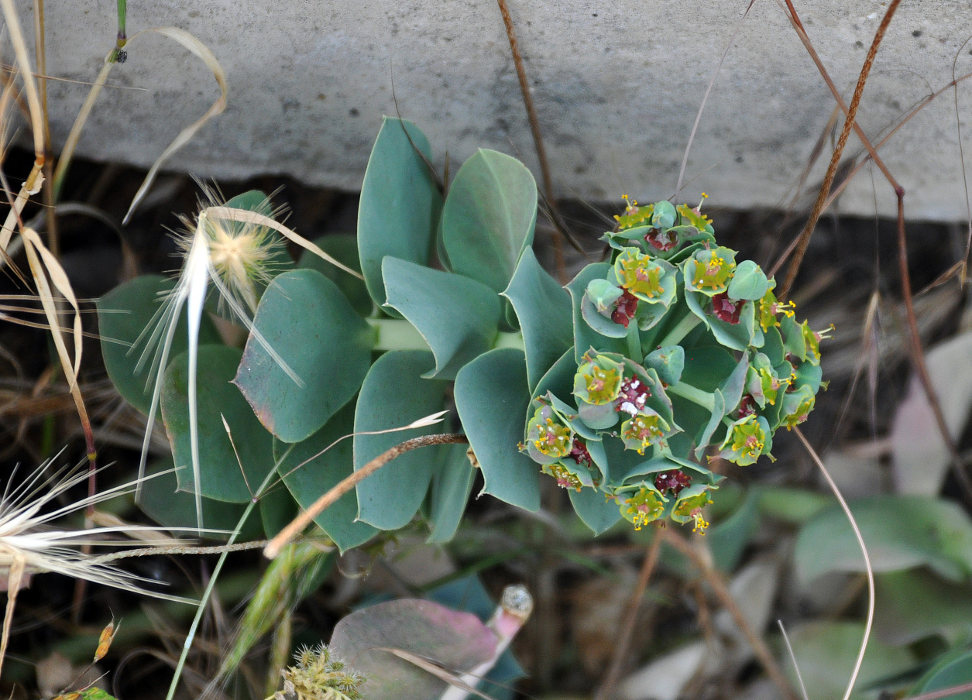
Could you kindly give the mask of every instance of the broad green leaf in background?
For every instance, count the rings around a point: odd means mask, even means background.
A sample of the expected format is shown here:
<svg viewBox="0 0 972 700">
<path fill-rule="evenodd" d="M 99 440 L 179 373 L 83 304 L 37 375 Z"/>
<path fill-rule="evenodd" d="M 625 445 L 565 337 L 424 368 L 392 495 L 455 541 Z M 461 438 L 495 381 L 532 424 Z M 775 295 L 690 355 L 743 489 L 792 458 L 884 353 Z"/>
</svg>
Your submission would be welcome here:
<svg viewBox="0 0 972 700">
<path fill-rule="evenodd" d="M 739 563 L 745 549 L 750 543 L 752 537 L 759 527 L 761 519 L 758 508 L 758 495 L 754 490 L 749 490 L 740 505 L 731 515 L 716 522 L 707 532 L 707 540 L 716 566 L 724 572 L 732 572 Z"/>
<path fill-rule="evenodd" d="M 972 597 L 967 583 L 957 584 L 945 581 L 923 567 L 908 570 L 882 573 L 875 577 L 876 595 L 875 632 L 882 641 L 897 645 L 909 644 L 933 635 L 941 634 L 954 640 L 966 638 L 972 629 Z"/>
<path fill-rule="evenodd" d="M 475 478 L 475 471 L 467 455 L 467 445 L 456 444 L 445 447 L 434 469 L 428 507 L 428 516 L 431 528 L 429 542 L 440 543 L 449 541 L 456 532 L 465 509 Z"/>
<path fill-rule="evenodd" d="M 117 286 L 97 302 L 101 348 L 108 376 L 123 398 L 144 414 L 149 411 L 155 374 L 152 361 L 155 348 L 146 347 L 147 337 L 134 344 L 145 329 L 152 327 L 153 318 L 160 308 L 165 295 L 175 286 L 173 280 L 155 275 L 143 275 Z M 171 343 L 170 358 L 187 350 L 187 332 L 185 314 L 182 314 Z M 209 318 L 204 315 L 201 320 L 199 340 L 201 344 L 220 343 L 220 338 Z M 144 362 L 136 369 L 143 352 L 148 353 Z"/>
<path fill-rule="evenodd" d="M 446 683 L 414 663 L 397 656 L 388 649 L 401 650 L 431 662 L 450 673 L 459 676 L 491 658 L 497 642 L 497 636 L 472 613 L 456 611 L 430 601 L 418 599 L 400 599 L 381 603 L 355 611 L 340 620 L 335 627 L 329 648 L 335 657 L 345 660 L 349 667 L 365 676 L 364 694 L 369 698 L 438 698 L 449 687 Z"/>
<path fill-rule="evenodd" d="M 897 571 L 926 565 L 945 578 L 955 581 L 967 579 L 972 571 L 972 522 L 959 506 L 951 502 L 927 497 L 883 495 L 850 503 L 868 549 L 874 572 Z M 797 575 L 804 584 L 827 572 L 864 572 L 864 565 L 858 544 L 842 511 L 835 505 L 819 514 L 804 526 L 798 535 L 794 555 Z"/>
<path fill-rule="evenodd" d="M 433 363 L 431 353 L 424 351 L 387 351 L 375 361 L 362 384 L 356 406 L 353 443 L 354 449 L 354 467 L 356 471 L 387 450 L 410 438 L 442 431 L 438 425 L 418 429 L 372 434 L 366 433 L 398 428 L 441 410 L 448 382 L 422 378 L 421 374 Z M 408 524 L 424 500 L 435 463 L 445 445 L 418 449 L 402 454 L 356 486 L 359 508 L 358 519 L 383 530 L 396 530 Z"/>
<path fill-rule="evenodd" d="M 381 307 L 386 297 L 381 269 L 382 259 L 387 255 L 426 266 L 429 261 L 442 204 L 442 198 L 429 166 L 430 150 L 427 137 L 409 121 L 385 117 L 371 154 L 362 184 L 359 203 L 357 236 L 361 267 L 370 294 L 375 303 Z"/>
<path fill-rule="evenodd" d="M 240 350 L 220 345 L 203 345 L 198 348 L 199 373 L 197 397 L 201 495 L 207 498 L 238 503 L 249 501 L 254 495 L 253 491 L 273 466 L 272 439 L 259 423 L 236 387 L 230 383 L 240 361 Z M 190 451 L 189 409 L 187 392 L 188 378 L 188 353 L 182 353 L 171 362 L 163 378 L 160 403 L 165 426 L 172 450 L 180 490 L 194 493 Z M 232 442 L 223 425 L 224 417 L 231 430 Z"/>
<path fill-rule="evenodd" d="M 797 663 L 805 685 L 811 698 L 842 698 L 863 638 L 864 624 L 847 622 L 811 622 L 787 629 Z M 872 637 L 869 642 L 855 688 L 864 688 L 870 683 L 878 679 L 899 673 L 912 665 L 914 657 L 907 649 L 890 646 Z M 795 684 L 796 680 L 792 662 L 785 655 L 780 662 Z M 873 695 L 855 691 L 851 698 L 873 697 Z"/>
<path fill-rule="evenodd" d="M 511 302 L 515 310 L 523 336 L 529 385 L 532 391 L 543 375 L 573 342 L 570 296 L 538 263 L 532 249 L 527 247 L 523 252 L 509 285 L 503 293 Z"/>
<path fill-rule="evenodd" d="M 431 349 L 435 359 L 434 369 L 428 368 L 427 376 L 443 379 L 453 379 L 462 366 L 491 348 L 497 335 L 501 308 L 499 296 L 487 287 L 469 278 L 416 265 L 396 258 L 386 257 L 382 267 L 388 296 L 386 306 L 396 309 L 417 329 Z"/>
<path fill-rule="evenodd" d="M 483 491 L 501 500 L 529 511 L 539 510 L 539 469 L 536 463 L 517 449 L 523 438 L 523 422 L 530 399 L 523 351 L 504 347 L 478 357 L 460 370 L 456 378 L 454 393 L 457 410 L 463 427 L 482 471 L 485 483 Z"/>
<path fill-rule="evenodd" d="M 275 278 L 264 294 L 254 319 L 254 327 L 302 381 L 300 387 L 269 354 L 264 346 L 251 335 L 248 341 L 234 381 L 263 425 L 284 442 L 298 442 L 316 432 L 335 412 L 355 395 L 369 367 L 374 335 L 370 327 L 354 310 L 335 284 L 314 270 L 304 269 L 282 274 Z"/>
<path fill-rule="evenodd" d="M 492 150 L 481 149 L 462 165 L 451 184 L 442 211 L 442 228 L 443 244 L 453 271 L 474 279 L 501 293 L 512 277 L 521 253 L 532 243 L 537 210 L 537 193 L 535 180 L 527 168 L 516 159 Z"/>
<path fill-rule="evenodd" d="M 364 317 L 371 315 L 373 304 L 366 285 L 364 281 L 348 274 L 313 252 L 305 250 L 301 256 L 297 267 L 301 269 L 312 269 L 316 270 L 335 283 L 341 291 L 346 296 L 357 313 Z M 352 234 L 329 234 L 316 239 L 312 242 L 335 259 L 354 270 L 360 270 L 359 256 L 356 237 Z"/>
<path fill-rule="evenodd" d="M 326 425 L 309 438 L 292 446 L 285 446 L 286 453 L 282 458 L 278 470 L 287 488 L 300 506 L 305 509 L 340 481 L 352 473 L 352 439 L 344 439 L 353 431 L 354 404 L 348 404 L 337 412 Z M 342 552 L 366 542 L 377 533 L 376 529 L 362 522 L 356 522 L 358 508 L 356 492 L 352 489 L 331 506 L 314 518 L 314 522 L 329 536 Z"/>
</svg>

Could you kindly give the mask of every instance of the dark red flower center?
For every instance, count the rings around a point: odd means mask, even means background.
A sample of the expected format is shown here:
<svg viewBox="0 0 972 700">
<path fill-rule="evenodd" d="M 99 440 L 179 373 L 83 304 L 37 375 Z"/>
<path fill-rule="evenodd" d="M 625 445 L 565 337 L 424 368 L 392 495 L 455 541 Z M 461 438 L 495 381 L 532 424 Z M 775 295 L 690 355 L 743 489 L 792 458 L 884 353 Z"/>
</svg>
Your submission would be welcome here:
<svg viewBox="0 0 972 700">
<path fill-rule="evenodd" d="M 637 309 L 638 299 L 626 289 L 620 297 L 615 301 L 616 307 L 611 316 L 613 321 L 622 325 L 627 328 L 628 324 L 635 314 Z"/>
<path fill-rule="evenodd" d="M 723 321 L 732 324 L 738 324 L 742 305 L 741 301 L 729 299 L 727 293 L 723 292 L 712 296 L 713 311 L 718 318 Z"/>
<path fill-rule="evenodd" d="M 679 470 L 670 470 L 658 474 L 655 479 L 654 484 L 659 491 L 663 493 L 667 490 L 671 490 L 672 494 L 677 496 L 680 491 L 691 484 L 692 478 Z"/>
</svg>

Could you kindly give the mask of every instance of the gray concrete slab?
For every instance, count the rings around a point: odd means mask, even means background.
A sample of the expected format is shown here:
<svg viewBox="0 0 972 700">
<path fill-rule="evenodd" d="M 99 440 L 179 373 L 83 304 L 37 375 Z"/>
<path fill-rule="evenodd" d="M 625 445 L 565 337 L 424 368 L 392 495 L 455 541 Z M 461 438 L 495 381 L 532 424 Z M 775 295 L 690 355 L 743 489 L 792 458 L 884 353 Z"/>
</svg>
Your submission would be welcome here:
<svg viewBox="0 0 972 700">
<path fill-rule="evenodd" d="M 739 207 L 779 205 L 788 196 L 835 104 L 777 3 L 759 0 L 736 29 L 749 0 L 529 0 L 509 0 L 560 195 L 612 201 L 625 191 L 643 200 L 672 196 L 682 155 L 701 98 L 727 41 L 733 44 L 714 86 L 690 156 L 682 199 L 695 201 L 704 189 L 713 204 Z M 499 10 L 494 0 L 362 0 L 266 2 L 211 0 L 189 3 L 160 0 L 129 7 L 129 36 L 151 25 L 176 25 L 193 33 L 211 48 L 225 68 L 230 85 L 229 108 L 167 165 L 208 177 L 240 177 L 258 173 L 284 173 L 312 183 L 357 189 L 382 115 L 399 112 L 426 130 L 441 161 L 447 151 L 455 166 L 481 145 L 519 156 L 537 173 L 533 147 Z M 84 134 L 79 152 L 94 158 L 148 165 L 183 126 L 203 113 L 216 94 L 215 82 L 197 60 L 172 42 L 142 35 L 130 46 L 128 62 L 115 68 L 105 91 Z M 875 64 L 859 118 L 873 137 L 896 122 L 909 107 L 950 81 L 955 58 L 959 74 L 972 71 L 972 3 L 967 0 L 924 0 L 903 2 Z M 906 189 L 909 218 L 962 219 L 966 211 L 952 94 L 944 95 L 919 114 L 881 152 Z M 887 0 L 822 0 L 797 3 L 810 35 L 839 88 L 848 98 Z M 114 3 L 47 2 L 48 74 L 73 80 L 92 81 L 115 38 Z M 878 173 L 858 177 L 840 204 L 843 211 L 893 213 L 894 195 Z M 87 89 L 78 83 L 51 82 L 50 91 L 55 141 L 61 143 Z M 959 114 L 970 151 L 972 89 L 959 90 Z M 32 3 L 21 3 L 29 23 Z"/>
</svg>

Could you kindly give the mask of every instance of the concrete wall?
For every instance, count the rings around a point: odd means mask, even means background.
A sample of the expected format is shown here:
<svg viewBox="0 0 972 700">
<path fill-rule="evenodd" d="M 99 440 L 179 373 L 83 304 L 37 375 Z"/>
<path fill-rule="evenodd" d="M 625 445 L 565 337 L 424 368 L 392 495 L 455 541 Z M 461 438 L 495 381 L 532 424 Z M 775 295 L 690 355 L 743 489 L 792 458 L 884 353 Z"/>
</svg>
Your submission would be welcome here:
<svg viewBox="0 0 972 700">
<path fill-rule="evenodd" d="M 749 0 L 509 0 L 560 195 L 615 200 L 625 191 L 643 200 L 672 196 L 683 151 L 705 88 L 728 41 L 733 41 L 701 121 L 681 197 L 694 202 L 704 189 L 713 204 L 741 207 L 779 205 L 790 192 L 835 104 L 777 3 L 759 0 L 736 28 Z M 130 3 L 128 34 L 156 25 L 174 25 L 192 32 L 211 48 L 225 68 L 230 85 L 229 108 L 168 164 L 207 177 L 240 177 L 256 173 L 284 173 L 319 184 L 357 189 L 382 115 L 399 113 L 419 124 L 432 140 L 440 163 L 447 150 L 454 167 L 481 145 L 519 156 L 537 172 L 534 151 L 499 10 L 494 0 L 372 0 L 260 2 L 251 0 L 156 1 Z M 128 62 L 117 66 L 85 132 L 80 151 L 89 157 L 148 165 L 183 126 L 201 114 L 217 94 L 213 77 L 181 47 L 153 36 L 140 36 L 130 45 Z M 959 75 L 972 70 L 972 7 L 970 0 L 925 0 L 903 2 L 879 53 L 859 117 L 872 136 L 894 123 L 909 107 L 950 80 L 955 56 Z M 950 93 L 934 101 L 881 152 L 906 189 L 909 218 L 958 219 L 965 217 L 965 197 L 957 148 L 955 107 Z M 838 86 L 848 97 L 887 0 L 804 0 L 797 4 L 811 37 Z M 114 2 L 61 2 L 46 2 L 49 75 L 92 81 L 115 38 Z M 87 90 L 77 83 L 53 82 L 49 85 L 56 142 L 61 142 Z M 840 207 L 867 215 L 875 208 L 871 178 L 864 174 L 847 193 Z M 966 148 L 972 154 L 972 88 L 962 85 L 958 98 Z M 884 213 L 893 213 L 894 195 L 876 173 L 877 206 Z M 28 32 L 32 3 L 22 2 Z"/>
</svg>

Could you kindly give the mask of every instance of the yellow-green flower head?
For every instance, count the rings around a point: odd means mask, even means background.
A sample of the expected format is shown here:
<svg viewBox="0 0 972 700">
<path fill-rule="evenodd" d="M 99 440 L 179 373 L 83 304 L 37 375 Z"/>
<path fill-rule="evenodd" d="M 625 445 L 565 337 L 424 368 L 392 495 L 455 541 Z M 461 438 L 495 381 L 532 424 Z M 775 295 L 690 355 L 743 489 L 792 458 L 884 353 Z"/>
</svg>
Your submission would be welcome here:
<svg viewBox="0 0 972 700">
<path fill-rule="evenodd" d="M 570 489 L 580 492 L 585 484 L 578 475 L 569 470 L 566 466 L 559 462 L 547 464 L 542 467 L 541 471 L 555 478 L 558 484 L 561 488 Z"/>
<path fill-rule="evenodd" d="M 833 329 L 833 325 L 821 332 L 816 332 L 810 329 L 807 320 L 801 324 L 801 331 L 805 342 L 807 359 L 811 364 L 815 366 L 819 365 L 820 359 L 820 353 L 819 340 L 828 338 L 828 333 Z"/>
<path fill-rule="evenodd" d="M 621 436 L 627 449 L 635 449 L 639 454 L 643 454 L 645 449 L 663 438 L 670 428 L 660 415 L 650 409 L 645 409 L 646 413 L 640 413 L 622 423 Z"/>
<path fill-rule="evenodd" d="M 707 216 L 701 213 L 701 205 L 703 200 L 709 197 L 703 191 L 702 198 L 697 206 L 694 209 L 687 204 L 677 205 L 676 210 L 680 217 L 680 224 L 693 226 L 700 231 L 711 231 L 711 219 Z"/>
<path fill-rule="evenodd" d="M 663 283 L 662 279 L 666 272 L 665 268 L 650 256 L 641 253 L 632 247 L 627 247 L 618 257 L 614 264 L 614 270 L 621 287 L 640 299 L 647 301 L 658 301 L 666 295 L 666 288 Z"/>
<path fill-rule="evenodd" d="M 620 231 L 648 224 L 651 219 L 654 207 L 649 205 L 639 207 L 637 201 L 630 200 L 628 194 L 623 194 L 621 198 L 625 200 L 626 205 L 625 212 L 621 215 L 615 215 L 614 217 L 617 222 L 617 229 Z"/>
<path fill-rule="evenodd" d="M 783 405 L 783 415 L 781 423 L 789 430 L 807 420 L 809 414 L 813 409 L 815 405 L 815 395 L 809 386 L 802 386 L 795 391 L 784 396 Z"/>
<path fill-rule="evenodd" d="M 750 414 L 734 422 L 731 426 L 727 436 L 721 447 L 720 455 L 742 467 L 755 463 L 762 454 L 767 450 L 768 442 L 768 424 L 764 418 L 758 417 L 754 414 Z"/>
<path fill-rule="evenodd" d="M 758 302 L 758 308 L 757 312 L 759 324 L 764 332 L 768 331 L 770 327 L 777 327 L 780 325 L 776 315 L 780 313 L 793 318 L 795 306 L 792 301 L 784 302 L 779 302 L 770 288 L 766 293 Z"/>
<path fill-rule="evenodd" d="M 691 259 L 686 262 L 686 268 L 691 280 L 691 286 L 693 290 L 712 296 L 726 291 L 731 280 L 736 266 L 734 260 L 735 252 L 727 248 L 719 247 L 712 249 L 704 249 L 697 252 Z"/>
<path fill-rule="evenodd" d="M 703 517 L 701 512 L 704 507 L 712 502 L 708 487 L 702 486 L 700 491 L 696 493 L 691 493 L 696 487 L 691 487 L 683 492 L 683 497 L 679 498 L 674 507 L 671 516 L 674 521 L 683 524 L 689 521 L 693 521 L 693 532 L 704 533 L 709 524 Z"/>
<path fill-rule="evenodd" d="M 639 530 L 649 523 L 658 519 L 664 513 L 666 500 L 662 495 L 648 485 L 643 485 L 628 498 L 620 497 L 620 510 L 622 517 L 634 525 L 635 530 Z"/>
<path fill-rule="evenodd" d="M 550 460 L 560 459 L 570 453 L 573 438 L 573 432 L 569 426 L 565 424 L 550 406 L 540 406 L 535 412 L 528 424 L 527 434 L 528 446 Z"/>
<path fill-rule="evenodd" d="M 610 403 L 618 396 L 623 376 L 623 365 L 602 354 L 598 353 L 592 356 L 585 354 L 583 363 L 578 366 L 574 382 L 574 395 L 590 404 L 599 405 Z"/>
</svg>

